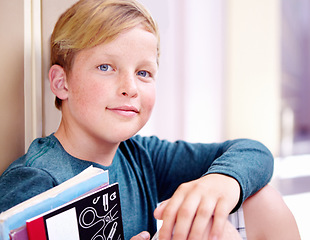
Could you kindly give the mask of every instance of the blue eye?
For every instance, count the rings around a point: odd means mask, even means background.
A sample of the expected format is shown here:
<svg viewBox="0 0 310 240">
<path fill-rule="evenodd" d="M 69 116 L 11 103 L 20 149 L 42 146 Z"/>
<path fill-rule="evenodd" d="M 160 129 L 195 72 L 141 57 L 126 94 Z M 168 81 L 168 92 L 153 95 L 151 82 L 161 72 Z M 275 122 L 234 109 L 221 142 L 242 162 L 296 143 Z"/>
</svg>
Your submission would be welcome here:
<svg viewBox="0 0 310 240">
<path fill-rule="evenodd" d="M 150 73 L 146 71 L 138 71 L 137 75 L 143 77 L 150 77 Z"/>
<path fill-rule="evenodd" d="M 98 69 L 102 71 L 110 71 L 114 69 L 108 64 L 103 64 L 99 66 L 98 65 Z"/>
</svg>

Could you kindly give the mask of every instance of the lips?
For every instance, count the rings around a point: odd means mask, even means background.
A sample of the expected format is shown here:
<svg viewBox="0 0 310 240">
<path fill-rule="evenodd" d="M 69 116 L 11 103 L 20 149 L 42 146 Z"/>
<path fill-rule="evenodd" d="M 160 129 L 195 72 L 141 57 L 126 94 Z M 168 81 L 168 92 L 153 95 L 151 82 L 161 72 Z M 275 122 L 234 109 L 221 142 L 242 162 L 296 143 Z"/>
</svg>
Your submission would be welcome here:
<svg viewBox="0 0 310 240">
<path fill-rule="evenodd" d="M 139 112 L 139 111 L 136 107 L 132 106 L 123 105 L 125 106 L 111 107 L 107 107 L 108 110 L 119 115 L 127 117 L 131 117 L 136 116 Z"/>
</svg>

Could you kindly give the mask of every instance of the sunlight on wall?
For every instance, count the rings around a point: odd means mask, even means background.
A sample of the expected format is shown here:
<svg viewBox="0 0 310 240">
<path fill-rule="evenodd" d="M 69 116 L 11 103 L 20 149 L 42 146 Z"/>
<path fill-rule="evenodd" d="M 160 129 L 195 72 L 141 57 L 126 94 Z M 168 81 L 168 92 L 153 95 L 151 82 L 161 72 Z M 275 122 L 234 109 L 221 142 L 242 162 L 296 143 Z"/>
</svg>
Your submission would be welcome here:
<svg viewBox="0 0 310 240">
<path fill-rule="evenodd" d="M 226 105 L 227 112 L 226 129 L 228 138 L 246 137 L 260 140 L 270 148 L 275 155 L 278 151 L 280 116 L 280 4 L 278 0 L 268 0 L 256 1 L 252 0 L 250 1 L 230 1 L 228 7 L 228 17 L 227 26 L 228 30 L 227 45 L 228 52 L 227 55 L 227 92 Z"/>
<path fill-rule="evenodd" d="M 256 139 L 261 141 L 271 149 L 274 154 L 278 153 L 279 146 L 280 104 L 280 9 L 279 0 L 252 1 L 207 1 L 195 0 L 169 1 L 169 4 L 165 3 L 152 4 L 145 0 L 146 4 L 159 22 L 162 36 L 162 54 L 158 84 L 159 98 L 150 123 L 142 133 L 154 133 L 165 138 L 172 139 L 182 138 L 187 140 L 208 142 L 243 137 Z"/>
</svg>

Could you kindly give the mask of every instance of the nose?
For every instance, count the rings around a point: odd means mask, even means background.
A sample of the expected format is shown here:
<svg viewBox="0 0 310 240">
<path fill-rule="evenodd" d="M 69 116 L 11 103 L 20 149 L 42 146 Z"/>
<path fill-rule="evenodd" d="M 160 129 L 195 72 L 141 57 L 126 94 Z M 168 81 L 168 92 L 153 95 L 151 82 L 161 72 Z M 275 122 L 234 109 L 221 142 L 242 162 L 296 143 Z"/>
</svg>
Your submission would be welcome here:
<svg viewBox="0 0 310 240">
<path fill-rule="evenodd" d="M 119 92 L 122 96 L 131 97 L 137 97 L 138 95 L 138 90 L 135 75 L 127 73 L 126 74 L 122 74 L 120 75 L 119 84 Z"/>
</svg>

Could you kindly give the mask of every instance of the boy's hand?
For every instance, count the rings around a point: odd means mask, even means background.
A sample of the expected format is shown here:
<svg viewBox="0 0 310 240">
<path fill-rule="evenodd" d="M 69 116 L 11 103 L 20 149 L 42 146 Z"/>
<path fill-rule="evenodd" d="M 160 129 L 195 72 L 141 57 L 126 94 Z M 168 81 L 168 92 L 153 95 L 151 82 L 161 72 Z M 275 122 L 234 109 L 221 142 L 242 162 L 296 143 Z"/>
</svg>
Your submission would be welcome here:
<svg viewBox="0 0 310 240">
<path fill-rule="evenodd" d="M 239 201 L 240 193 L 240 186 L 236 180 L 227 176 L 219 174 L 210 174 L 196 180 L 180 185 L 172 197 L 168 200 L 164 202 L 155 210 L 154 215 L 156 219 L 163 220 L 163 224 L 159 232 L 160 240 L 170 240 L 173 234 L 173 239 L 181 240 L 192 239 L 202 239 L 206 232 L 209 232 L 207 227 L 213 215 L 214 220 L 209 235 L 209 239 L 221 239 L 224 232 L 224 228 L 229 214 Z"/>
</svg>

